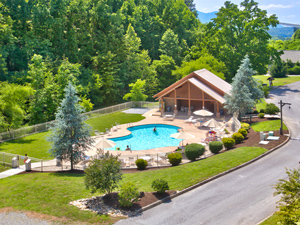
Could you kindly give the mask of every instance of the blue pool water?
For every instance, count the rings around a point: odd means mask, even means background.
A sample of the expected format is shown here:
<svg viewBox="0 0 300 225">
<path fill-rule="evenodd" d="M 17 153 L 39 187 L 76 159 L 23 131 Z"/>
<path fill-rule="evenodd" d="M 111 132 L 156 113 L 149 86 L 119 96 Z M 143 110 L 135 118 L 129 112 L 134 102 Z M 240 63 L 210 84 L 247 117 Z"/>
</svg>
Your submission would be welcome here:
<svg viewBox="0 0 300 225">
<path fill-rule="evenodd" d="M 151 124 L 147 125 L 135 126 L 127 129 L 132 133 L 127 136 L 117 138 L 113 138 L 109 139 L 115 142 L 117 145 L 112 148 L 106 150 L 115 150 L 118 146 L 122 152 L 126 150 L 128 144 L 132 151 L 145 150 L 162 147 L 174 146 L 178 146 L 181 140 L 182 139 L 177 139 L 170 137 L 171 134 L 176 133 L 180 127 L 170 125 L 158 124 Z M 155 126 L 156 128 L 156 132 L 152 131 Z"/>
</svg>

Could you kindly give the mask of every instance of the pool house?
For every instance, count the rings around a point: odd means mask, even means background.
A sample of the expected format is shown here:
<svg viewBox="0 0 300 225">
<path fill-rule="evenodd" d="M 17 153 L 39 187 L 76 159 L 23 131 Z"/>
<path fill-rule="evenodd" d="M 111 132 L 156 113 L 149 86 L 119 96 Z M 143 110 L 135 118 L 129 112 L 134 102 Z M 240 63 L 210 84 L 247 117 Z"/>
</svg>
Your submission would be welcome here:
<svg viewBox="0 0 300 225">
<path fill-rule="evenodd" d="M 229 93 L 231 89 L 231 85 L 206 69 L 200 69 L 202 70 L 195 71 L 171 85 L 165 89 L 153 96 L 155 98 L 159 100 L 161 113 L 170 112 L 177 114 L 179 111 L 188 115 L 191 115 L 193 111 L 199 110 L 203 108 L 203 107 L 212 112 L 219 118 L 222 113 L 226 114 L 226 110 L 224 108 L 225 99 L 224 98 L 225 93 Z"/>
</svg>

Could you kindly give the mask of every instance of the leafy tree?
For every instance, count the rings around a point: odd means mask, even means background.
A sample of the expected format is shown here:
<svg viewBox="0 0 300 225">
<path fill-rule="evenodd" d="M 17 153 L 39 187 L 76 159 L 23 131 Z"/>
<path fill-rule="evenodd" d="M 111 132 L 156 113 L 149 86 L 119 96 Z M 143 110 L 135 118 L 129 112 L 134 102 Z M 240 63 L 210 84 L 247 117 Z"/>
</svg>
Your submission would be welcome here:
<svg viewBox="0 0 300 225">
<path fill-rule="evenodd" d="M 131 87 L 130 93 L 128 93 L 125 95 L 124 95 L 123 99 L 128 100 L 126 99 L 131 98 L 131 101 L 144 101 L 146 100 L 148 96 L 144 94 L 145 88 L 144 90 L 145 82 L 146 81 L 139 79 L 135 82 L 137 83 L 133 83 L 129 84 L 129 87 Z"/>
<path fill-rule="evenodd" d="M 175 63 L 172 57 L 165 55 L 160 55 L 160 60 L 154 60 L 152 64 L 157 74 L 158 80 L 158 89 L 161 90 L 162 90 L 169 86 L 175 82 L 177 81 L 176 76 L 172 75 L 172 70 L 175 70 Z"/>
<path fill-rule="evenodd" d="M 0 85 L 0 126 L 9 132 L 12 128 L 13 129 L 19 128 L 23 123 L 27 113 L 27 102 L 29 101 L 29 97 L 32 96 L 33 92 L 34 92 L 32 88 L 27 86 L 23 86 L 15 84 L 10 84 L 6 82 L 2 82 Z"/>
<path fill-rule="evenodd" d="M 36 124 L 46 122 L 55 119 L 55 113 L 57 108 L 59 104 L 58 93 L 57 95 L 58 88 L 54 80 L 53 74 L 49 71 L 44 62 L 41 55 L 35 55 L 31 58 L 32 64 L 28 65 L 30 69 L 27 74 L 28 74 L 27 79 L 31 80 L 31 85 L 35 92 L 33 98 L 30 103 L 29 114 L 30 124 Z"/>
<path fill-rule="evenodd" d="M 172 74 L 178 79 L 180 79 L 197 70 L 204 69 L 206 69 L 210 71 L 219 77 L 223 79 L 225 79 L 224 72 L 226 72 L 226 67 L 224 63 L 218 60 L 211 55 L 207 53 L 204 53 L 201 57 L 195 60 L 192 60 L 188 62 L 183 62 L 181 67 L 178 67 Z"/>
<path fill-rule="evenodd" d="M 275 78 L 279 78 L 286 77 L 287 73 L 287 70 L 285 65 L 284 64 L 283 60 L 279 59 L 278 60 L 274 60 L 274 61 L 270 69 L 270 74 Z"/>
<path fill-rule="evenodd" d="M 238 68 L 244 56 L 248 54 L 254 69 L 260 74 L 266 74 L 266 67 L 269 63 L 271 58 L 279 57 L 279 53 L 272 47 L 268 46 L 268 41 L 271 37 L 267 32 L 270 26 L 274 27 L 279 23 L 275 15 L 267 16 L 267 10 L 262 10 L 258 7 L 258 3 L 253 0 L 244 0 L 240 5 L 240 7 L 228 1 L 225 2 L 224 6 L 220 8 L 218 13 L 216 13 L 216 18 L 212 19 L 212 22 L 207 23 L 206 47 L 210 53 L 218 59 L 225 63 L 226 67 L 228 68 L 228 72 L 226 75 L 226 80 L 230 81 L 233 74 L 236 74 Z"/>
<path fill-rule="evenodd" d="M 253 68 L 252 70 L 250 60 L 247 55 L 243 60 L 233 80 L 232 84 L 232 88 L 229 94 L 225 94 L 226 103 L 225 108 L 227 108 L 230 113 L 239 112 L 239 119 L 246 113 L 252 111 L 252 109 L 255 105 L 256 101 L 263 97 L 263 91 L 258 87 L 258 83 L 256 81 L 252 76 L 254 73 Z"/>
<path fill-rule="evenodd" d="M 300 29 L 297 29 L 294 33 L 292 37 L 293 40 L 297 40 L 300 39 Z"/>
<path fill-rule="evenodd" d="M 91 128 L 83 121 L 86 120 L 86 116 L 82 115 L 83 109 L 79 104 L 79 98 L 76 91 L 75 87 L 70 82 L 65 89 L 65 97 L 62 101 L 58 110 L 56 114 L 56 120 L 54 125 L 51 129 L 52 133 L 48 140 L 52 142 L 52 146 L 49 152 L 54 156 L 60 156 L 64 160 L 69 160 L 71 163 L 71 169 L 73 169 L 75 164 L 84 158 L 85 154 L 84 153 L 89 147 L 92 142 L 90 134 Z"/>
<path fill-rule="evenodd" d="M 85 170 L 85 184 L 86 188 L 91 190 L 91 193 L 96 193 L 94 192 L 98 191 L 110 194 L 118 185 L 118 183 L 122 180 L 121 167 L 121 163 L 118 159 L 118 156 L 114 156 L 114 155 L 108 153 L 107 151 L 102 159 L 93 159 L 89 165 Z"/>
<path fill-rule="evenodd" d="M 197 13 L 196 6 L 193 0 L 184 0 L 185 3 L 190 10 L 195 16 L 196 17 L 197 17 Z"/>
<path fill-rule="evenodd" d="M 279 214 L 282 219 L 282 224 L 298 224 L 300 220 L 300 170 L 298 169 L 286 169 L 286 172 L 288 176 L 288 180 L 280 179 L 279 181 L 275 186 L 276 191 L 275 191 L 274 195 L 280 195 L 281 197 L 279 201 L 278 200 L 279 206 L 277 207 L 281 210 L 276 213 Z"/>
<path fill-rule="evenodd" d="M 160 44 L 159 51 L 164 55 L 165 55 L 169 56 L 173 58 L 176 64 L 176 65 L 180 65 L 182 60 L 181 55 L 181 47 L 179 44 L 178 35 L 177 35 L 170 29 L 168 29 L 163 35 L 161 39 Z"/>
</svg>

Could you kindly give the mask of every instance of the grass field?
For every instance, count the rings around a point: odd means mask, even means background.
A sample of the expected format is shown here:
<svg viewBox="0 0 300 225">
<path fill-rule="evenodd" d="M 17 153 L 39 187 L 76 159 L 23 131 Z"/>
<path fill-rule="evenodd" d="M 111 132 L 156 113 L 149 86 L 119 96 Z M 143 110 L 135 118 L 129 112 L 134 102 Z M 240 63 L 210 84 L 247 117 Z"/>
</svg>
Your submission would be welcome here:
<svg viewBox="0 0 300 225">
<path fill-rule="evenodd" d="M 279 224 L 281 217 L 281 216 L 277 214 L 275 214 L 273 215 L 266 220 L 259 224 L 262 225 L 272 225 L 281 224 L 280 222 Z"/>
<path fill-rule="evenodd" d="M 6 171 L 7 170 L 12 168 L 7 166 L 6 166 L 1 163 L 0 166 L 0 172 Z"/>
<path fill-rule="evenodd" d="M 280 122 L 280 120 L 267 120 L 269 121 L 264 121 L 251 124 L 252 129 L 258 132 L 263 131 L 270 131 L 279 130 L 281 125 Z M 285 124 L 283 124 L 283 130 L 287 130 L 287 128 Z"/>
<path fill-rule="evenodd" d="M 261 109 L 266 109 L 266 106 L 267 104 L 264 98 L 263 99 L 262 97 L 261 102 L 257 103 L 256 106 L 255 105 L 257 111 L 260 112 Z"/>
<path fill-rule="evenodd" d="M 48 135 L 49 137 L 50 131 L 47 131 L 35 134 L 34 134 L 21 138 L 6 142 L 0 144 L 0 153 L 3 152 L 24 155 L 26 152 L 29 156 L 45 160 L 53 158 L 48 152 L 51 147 L 50 141 L 49 143 L 47 140 Z M 113 125 L 115 125 L 115 122 L 122 124 L 126 123 L 139 121 L 146 118 L 139 114 L 128 114 L 120 112 L 114 113 L 87 120 L 86 123 L 91 125 L 93 130 L 105 131 L 105 128 L 109 128 Z M 94 132 L 91 133 L 94 135 Z"/>
<path fill-rule="evenodd" d="M 275 80 L 273 80 L 273 86 L 280 86 L 292 83 L 299 81 L 300 81 L 300 76 L 289 76 L 285 78 L 275 78 Z M 266 84 L 269 85 L 269 81 L 266 79 L 271 76 L 257 75 L 256 76 L 252 76 L 255 78 L 262 81 Z"/>
<path fill-rule="evenodd" d="M 9 177 L 1 180 L 0 191 L 0 198 L 6 201 L 0 201 L 0 208 L 11 207 L 17 210 L 21 210 L 32 211 L 57 217 L 66 219 L 75 223 L 81 221 L 100 224 L 109 224 L 113 222 L 113 218 L 106 216 L 101 216 L 85 211 L 81 211 L 75 207 L 68 204 L 71 201 L 92 196 L 85 188 L 84 181 L 84 175 L 60 173 L 32 173 Z M 123 182 L 131 181 L 135 183 L 140 191 L 152 191 L 151 184 L 154 179 L 162 178 L 168 181 L 170 189 L 175 190 L 181 190 L 201 181 L 230 169 L 250 160 L 262 154 L 268 150 L 261 148 L 244 147 L 225 152 L 206 159 L 183 165 L 160 170 L 142 172 L 138 173 L 124 174 Z"/>
</svg>

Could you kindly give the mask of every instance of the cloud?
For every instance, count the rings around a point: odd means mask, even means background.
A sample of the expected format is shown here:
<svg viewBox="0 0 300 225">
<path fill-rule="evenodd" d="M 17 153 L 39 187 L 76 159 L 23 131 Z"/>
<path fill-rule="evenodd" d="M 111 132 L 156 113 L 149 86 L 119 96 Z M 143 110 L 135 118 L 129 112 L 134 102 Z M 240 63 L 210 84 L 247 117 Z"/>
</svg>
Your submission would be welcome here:
<svg viewBox="0 0 300 225">
<path fill-rule="evenodd" d="M 283 18 L 296 18 L 296 15 L 289 15 L 287 16 L 283 16 Z"/>
<path fill-rule="evenodd" d="M 291 8 L 295 5 L 289 5 L 275 4 L 270 4 L 268 5 L 261 5 L 260 8 L 263 9 L 270 9 L 274 8 L 281 9 Z"/>
</svg>

